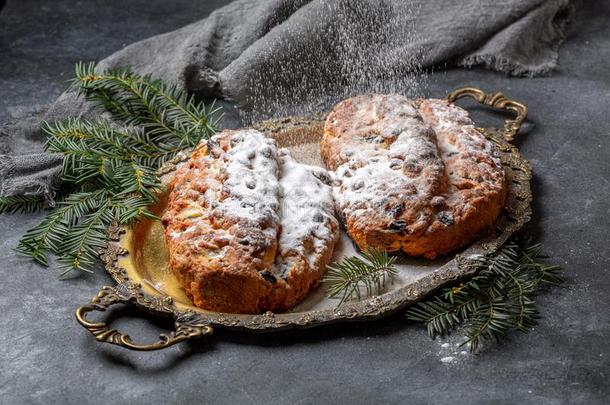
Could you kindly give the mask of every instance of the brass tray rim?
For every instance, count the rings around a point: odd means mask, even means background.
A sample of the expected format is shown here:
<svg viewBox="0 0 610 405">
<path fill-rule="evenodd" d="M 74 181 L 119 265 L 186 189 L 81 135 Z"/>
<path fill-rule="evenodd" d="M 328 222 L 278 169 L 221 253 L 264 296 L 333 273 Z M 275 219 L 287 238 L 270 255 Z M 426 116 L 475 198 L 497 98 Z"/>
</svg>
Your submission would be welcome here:
<svg viewBox="0 0 610 405">
<path fill-rule="evenodd" d="M 214 327 L 244 330 L 251 332 L 270 332 L 294 328 L 308 328 L 337 322 L 373 320 L 396 312 L 416 302 L 429 293 L 447 284 L 472 275 L 477 269 L 469 264 L 474 256 L 494 252 L 514 233 L 530 220 L 532 195 L 530 187 L 531 167 L 529 163 L 511 143 L 527 113 L 525 105 L 507 99 L 500 93 L 487 94 L 476 88 L 463 88 L 455 91 L 447 97 L 451 102 L 465 96 L 471 97 L 483 104 L 496 108 L 515 111 L 518 117 L 505 121 L 504 128 L 477 128 L 495 143 L 503 157 L 503 164 L 511 169 L 511 173 L 518 173 L 520 189 L 514 190 L 515 184 L 509 183 L 509 194 L 514 194 L 521 212 L 502 214 L 514 221 L 499 233 L 475 242 L 452 259 L 411 284 L 375 297 L 353 302 L 348 302 L 334 308 L 301 312 L 251 314 L 231 314 L 207 311 L 175 302 L 172 297 L 146 293 L 131 272 L 119 264 L 120 260 L 130 252 L 121 244 L 125 229 L 114 224 L 108 228 L 109 243 L 99 253 L 107 271 L 118 285 L 111 287 L 105 285 L 89 304 L 79 307 L 76 312 L 77 320 L 95 336 L 98 341 L 107 342 L 135 350 L 156 350 L 195 337 L 211 334 Z M 104 311 L 110 306 L 117 303 L 132 304 L 147 312 L 172 317 L 175 321 L 175 331 L 161 335 L 159 341 L 152 344 L 136 344 L 128 336 L 108 327 L 104 322 L 91 322 L 86 319 L 86 312 Z M 303 116 L 279 118 L 258 123 L 253 126 L 273 132 L 281 130 L 284 125 L 310 125 L 314 122 L 320 122 L 320 116 L 304 117 Z M 186 159 L 187 155 L 182 155 L 159 170 L 159 174 L 163 175 L 174 169 L 176 164 Z"/>
</svg>

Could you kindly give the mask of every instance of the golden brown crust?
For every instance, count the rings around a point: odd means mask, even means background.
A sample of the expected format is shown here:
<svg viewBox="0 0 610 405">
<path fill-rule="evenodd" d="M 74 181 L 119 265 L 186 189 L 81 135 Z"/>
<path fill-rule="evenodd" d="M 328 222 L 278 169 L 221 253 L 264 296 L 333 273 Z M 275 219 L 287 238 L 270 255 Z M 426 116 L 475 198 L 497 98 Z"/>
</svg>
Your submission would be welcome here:
<svg viewBox="0 0 610 405">
<path fill-rule="evenodd" d="M 333 215 L 333 203 L 330 187 L 321 181 L 327 174 L 321 169 L 300 165 L 293 160 L 286 151 L 278 151 L 274 141 L 253 130 L 226 131 L 199 145 L 188 162 L 178 170 L 172 184 L 167 210 L 163 217 L 172 270 L 195 305 L 210 310 L 235 313 L 256 313 L 261 311 L 287 309 L 301 300 L 322 276 L 332 253 L 338 234 L 338 224 Z M 300 187 L 319 196 L 314 202 L 308 201 L 286 182 L 299 181 Z M 294 208 L 295 213 L 285 211 Z M 314 223 L 310 216 L 319 220 Z"/>
<path fill-rule="evenodd" d="M 466 111 L 443 100 L 422 100 L 414 101 L 400 95 L 368 95 L 355 97 L 339 103 L 328 116 L 321 145 L 322 156 L 328 167 L 335 170 L 335 197 L 339 211 L 348 233 L 361 249 L 372 246 L 389 251 L 401 250 L 410 255 L 432 258 L 459 248 L 471 242 L 494 223 L 502 208 L 505 196 L 504 172 L 493 144 L 475 129 Z"/>
</svg>

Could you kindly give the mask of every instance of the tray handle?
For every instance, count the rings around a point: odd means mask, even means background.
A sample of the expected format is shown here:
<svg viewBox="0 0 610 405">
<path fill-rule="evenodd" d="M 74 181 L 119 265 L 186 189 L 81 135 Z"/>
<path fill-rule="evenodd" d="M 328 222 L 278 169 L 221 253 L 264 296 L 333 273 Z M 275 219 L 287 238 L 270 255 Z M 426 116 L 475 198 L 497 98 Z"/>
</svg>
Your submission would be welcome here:
<svg viewBox="0 0 610 405">
<path fill-rule="evenodd" d="M 104 322 L 92 322 L 86 319 L 86 314 L 93 311 L 97 311 L 104 312 L 113 304 L 137 305 L 137 300 L 135 296 L 122 294 L 117 288 L 104 286 L 95 297 L 93 297 L 90 303 L 79 307 L 76 311 L 76 317 L 78 322 L 91 333 L 95 336 L 96 340 L 100 342 L 104 342 L 120 346 L 131 350 L 140 351 L 152 351 L 165 348 L 189 339 L 200 337 L 212 334 L 213 330 L 211 326 L 207 325 L 199 325 L 191 324 L 177 320 L 175 322 L 175 329 L 167 334 L 160 334 L 159 338 L 156 342 L 145 344 L 136 343 L 131 340 L 130 336 L 111 328 Z"/>
<path fill-rule="evenodd" d="M 471 97 L 481 104 L 504 110 L 508 110 L 516 113 L 516 117 L 512 119 L 506 119 L 504 125 L 504 138 L 511 143 L 515 138 L 522 124 L 526 118 L 528 113 L 528 108 L 523 104 L 513 100 L 507 99 L 501 92 L 487 93 L 479 89 L 472 87 L 465 87 L 457 89 L 449 94 L 446 98 L 451 102 L 455 102 L 458 98 Z"/>
</svg>

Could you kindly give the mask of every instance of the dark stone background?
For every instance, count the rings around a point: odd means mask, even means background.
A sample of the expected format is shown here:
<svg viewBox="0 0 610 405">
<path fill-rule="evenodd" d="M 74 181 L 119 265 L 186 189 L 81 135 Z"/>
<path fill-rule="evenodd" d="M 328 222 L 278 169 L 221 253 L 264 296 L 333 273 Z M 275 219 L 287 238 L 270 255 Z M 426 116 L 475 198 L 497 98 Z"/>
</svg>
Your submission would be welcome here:
<svg viewBox="0 0 610 405">
<path fill-rule="evenodd" d="M 53 270 L 39 268 L 11 252 L 21 234 L 41 218 L 39 214 L 0 217 L 1 248 L 0 253 L 0 403 L 154 403 L 158 402 L 281 403 L 518 403 L 549 404 L 572 403 L 600 404 L 608 402 L 610 369 L 609 257 L 610 141 L 610 5 L 606 0 L 579 4 L 575 21 L 560 53 L 561 68 L 551 77 L 530 79 L 512 78 L 481 70 L 451 69 L 431 76 L 430 93 L 439 97 L 456 87 L 470 84 L 491 91 L 500 90 L 530 106 L 530 117 L 518 143 L 534 167 L 535 216 L 528 230 L 542 241 L 553 260 L 566 267 L 569 284 L 539 298 L 542 320 L 529 334 L 511 334 L 507 341 L 487 348 L 475 356 L 460 353 L 458 335 L 445 341 L 430 341 L 421 326 L 406 322 L 401 315 L 370 323 L 332 326 L 313 330 L 261 336 L 218 331 L 208 342 L 187 343 L 156 353 L 135 353 L 98 343 L 74 321 L 73 310 L 90 299 L 100 286 L 111 282 L 104 273 L 61 282 Z M 9 0 L 0 13 L 0 122 L 50 102 L 62 92 L 77 60 L 97 60 L 136 40 L 174 29 L 201 18 L 226 1 L 190 1 L 134 0 L 60 1 Z M 113 312 L 114 324 L 138 339 L 152 339 L 159 327 L 134 318 L 133 312 Z"/>
</svg>

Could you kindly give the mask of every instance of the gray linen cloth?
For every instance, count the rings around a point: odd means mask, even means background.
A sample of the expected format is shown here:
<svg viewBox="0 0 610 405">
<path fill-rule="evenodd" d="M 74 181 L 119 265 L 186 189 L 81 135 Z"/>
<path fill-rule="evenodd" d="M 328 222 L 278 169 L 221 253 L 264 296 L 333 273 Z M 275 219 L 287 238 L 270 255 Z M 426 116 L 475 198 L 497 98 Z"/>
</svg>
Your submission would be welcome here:
<svg viewBox="0 0 610 405">
<path fill-rule="evenodd" d="M 172 32 L 156 36 L 128 46 L 99 62 L 98 70 L 130 65 L 135 71 L 178 83 L 202 99 L 225 98 L 234 101 L 244 114 L 246 120 L 275 115 L 307 112 L 326 108 L 341 98 L 357 93 L 376 91 L 392 91 L 414 96 L 421 93 L 424 80 L 420 74 L 427 69 L 453 65 L 468 67 L 479 66 L 513 75 L 530 76 L 550 73 L 557 65 L 557 50 L 563 38 L 564 27 L 572 13 L 568 0 L 249 0 L 238 0 L 212 13 L 209 17 Z M 41 116 L 31 116 L 0 129 L 0 169 L 0 196 L 25 193 L 52 196 L 53 179 L 59 169 L 61 158 L 40 153 L 43 138 L 38 125 L 42 119 L 49 121 L 71 117 L 95 117 L 101 114 L 72 92 L 66 92 Z M 26 157 L 16 156 L 25 150 L 31 154 Z M 23 140 L 34 140 L 34 145 Z"/>
</svg>

